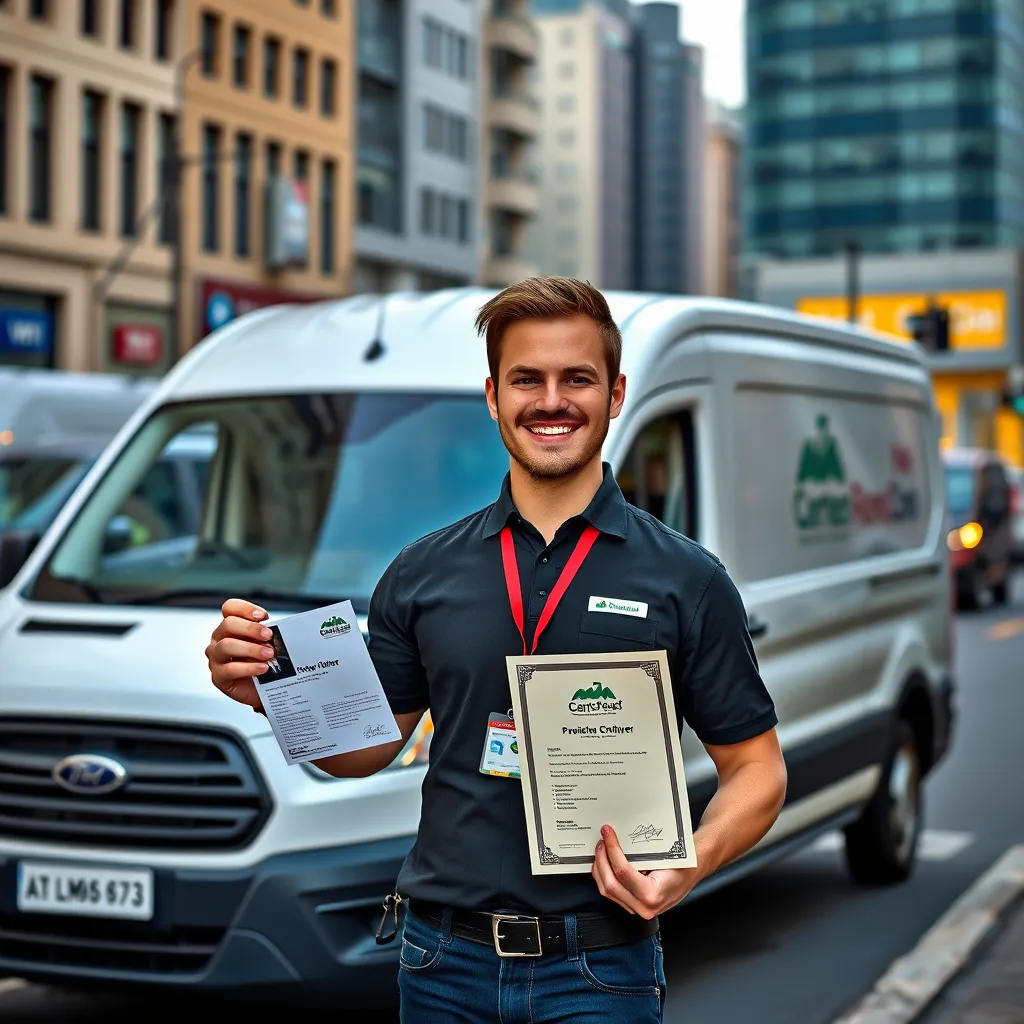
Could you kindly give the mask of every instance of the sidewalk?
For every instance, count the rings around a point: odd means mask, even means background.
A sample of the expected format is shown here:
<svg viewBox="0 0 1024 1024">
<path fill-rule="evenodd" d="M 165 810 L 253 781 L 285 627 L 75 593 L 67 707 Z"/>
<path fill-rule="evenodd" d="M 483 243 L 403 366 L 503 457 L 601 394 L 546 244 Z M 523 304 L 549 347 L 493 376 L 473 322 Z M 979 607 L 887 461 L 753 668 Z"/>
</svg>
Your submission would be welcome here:
<svg viewBox="0 0 1024 1024">
<path fill-rule="evenodd" d="M 980 949 L 961 975 L 955 980 L 920 1019 L 920 1024 L 1024 1024 L 1024 902 L 1018 901 L 998 933 Z"/>
</svg>

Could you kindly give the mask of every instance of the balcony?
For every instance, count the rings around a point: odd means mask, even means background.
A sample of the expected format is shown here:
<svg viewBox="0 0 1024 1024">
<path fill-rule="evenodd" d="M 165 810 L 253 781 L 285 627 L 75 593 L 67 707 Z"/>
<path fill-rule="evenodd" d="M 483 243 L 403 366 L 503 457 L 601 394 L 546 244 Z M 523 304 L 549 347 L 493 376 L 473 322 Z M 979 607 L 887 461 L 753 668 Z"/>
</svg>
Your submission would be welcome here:
<svg viewBox="0 0 1024 1024">
<path fill-rule="evenodd" d="M 486 259 L 483 270 L 484 284 L 489 287 L 503 287 L 535 275 L 537 271 L 536 267 L 523 257 L 516 255 L 505 256 L 494 254 Z"/>
<path fill-rule="evenodd" d="M 492 127 L 504 129 L 529 139 L 535 138 L 540 133 L 540 105 L 538 100 L 523 91 L 515 90 L 503 90 L 492 94 L 486 112 L 488 124 Z"/>
<path fill-rule="evenodd" d="M 523 60 L 532 63 L 536 61 L 539 51 L 539 31 L 528 17 L 515 13 L 496 14 L 488 19 L 485 31 L 485 42 L 487 46 L 509 52 Z"/>
<path fill-rule="evenodd" d="M 539 209 L 539 187 L 535 178 L 527 174 L 493 175 L 487 183 L 486 197 L 488 206 L 493 210 L 502 210 L 528 217 L 536 214 Z"/>
</svg>

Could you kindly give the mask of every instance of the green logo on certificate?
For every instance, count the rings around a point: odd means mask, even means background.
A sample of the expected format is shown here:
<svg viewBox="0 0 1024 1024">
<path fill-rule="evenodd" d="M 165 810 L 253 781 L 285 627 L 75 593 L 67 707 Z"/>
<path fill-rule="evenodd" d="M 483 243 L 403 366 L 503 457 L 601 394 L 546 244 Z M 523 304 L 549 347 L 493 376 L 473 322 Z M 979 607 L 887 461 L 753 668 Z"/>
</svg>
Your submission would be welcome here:
<svg viewBox="0 0 1024 1024">
<path fill-rule="evenodd" d="M 349 632 L 351 628 L 350 624 L 342 618 L 335 616 L 323 622 L 320 628 L 320 635 L 325 638 L 333 636 L 337 636 L 345 634 Z"/>
<path fill-rule="evenodd" d="M 599 700 L 603 699 L 612 700 L 616 700 L 615 695 L 610 688 L 604 686 L 599 682 L 595 682 L 590 689 L 580 689 L 575 692 L 573 700 Z"/>
</svg>

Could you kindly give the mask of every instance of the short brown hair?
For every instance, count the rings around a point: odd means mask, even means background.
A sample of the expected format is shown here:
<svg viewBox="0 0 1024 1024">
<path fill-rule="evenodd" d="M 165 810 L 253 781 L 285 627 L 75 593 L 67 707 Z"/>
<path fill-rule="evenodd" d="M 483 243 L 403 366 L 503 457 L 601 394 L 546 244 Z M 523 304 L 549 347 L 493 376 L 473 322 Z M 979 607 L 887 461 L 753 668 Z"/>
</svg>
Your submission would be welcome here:
<svg viewBox="0 0 1024 1024">
<path fill-rule="evenodd" d="M 620 332 L 612 317 L 607 301 L 603 294 L 588 282 L 564 277 L 535 276 L 511 285 L 488 301 L 480 310 L 475 323 L 478 334 L 486 334 L 487 357 L 491 379 L 497 379 L 502 339 L 509 326 L 524 319 L 547 319 L 586 316 L 598 325 L 602 336 L 610 384 L 617 378 L 620 369 L 622 341 Z"/>
</svg>

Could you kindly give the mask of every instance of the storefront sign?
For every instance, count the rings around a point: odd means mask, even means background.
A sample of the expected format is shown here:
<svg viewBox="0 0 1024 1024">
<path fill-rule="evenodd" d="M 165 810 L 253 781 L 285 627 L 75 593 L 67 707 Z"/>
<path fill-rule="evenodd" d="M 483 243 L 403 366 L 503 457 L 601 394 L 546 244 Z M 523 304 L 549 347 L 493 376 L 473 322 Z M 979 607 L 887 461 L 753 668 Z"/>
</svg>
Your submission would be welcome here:
<svg viewBox="0 0 1024 1024">
<path fill-rule="evenodd" d="M 337 296 L 311 295 L 264 288 L 257 286 L 214 279 L 204 279 L 200 284 L 200 300 L 201 322 L 199 336 L 202 337 L 245 314 L 268 306 L 289 303 L 306 303 L 320 301 Z"/>
<path fill-rule="evenodd" d="M 51 354 L 53 346 L 53 316 L 49 312 L 0 308 L 0 355 L 16 355 L 47 356 Z"/>
<path fill-rule="evenodd" d="M 980 292 L 938 292 L 930 294 L 864 295 L 858 299 L 858 322 L 863 326 L 909 340 L 912 336 L 907 322 L 911 316 L 925 312 L 930 299 L 950 311 L 950 349 L 1000 348 L 1005 344 L 1007 324 L 1007 300 L 1005 291 L 991 290 Z M 796 309 L 801 313 L 846 321 L 848 315 L 847 300 L 843 297 L 806 297 L 797 301 Z"/>
<path fill-rule="evenodd" d="M 163 331 L 159 326 L 147 324 L 118 324 L 113 331 L 112 358 L 119 363 L 140 366 L 153 366 L 161 363 L 163 356 Z"/>
</svg>

